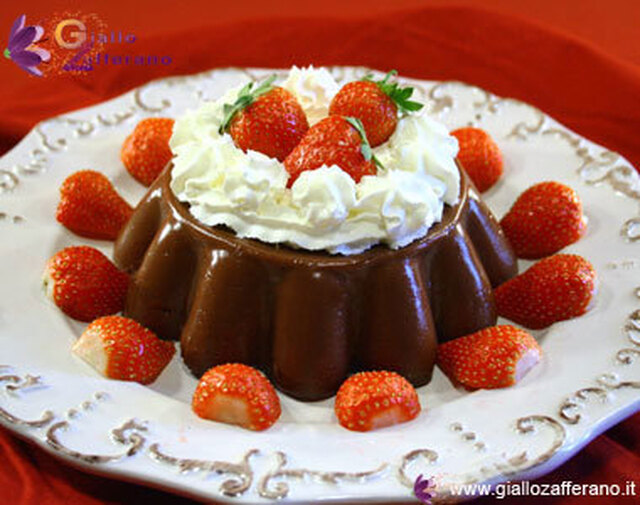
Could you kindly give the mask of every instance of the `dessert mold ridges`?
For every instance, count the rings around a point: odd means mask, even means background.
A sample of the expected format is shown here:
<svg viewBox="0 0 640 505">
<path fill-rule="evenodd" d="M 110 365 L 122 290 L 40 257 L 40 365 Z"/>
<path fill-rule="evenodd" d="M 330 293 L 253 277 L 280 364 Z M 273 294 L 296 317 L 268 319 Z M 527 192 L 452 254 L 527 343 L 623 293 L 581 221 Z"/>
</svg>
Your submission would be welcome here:
<svg viewBox="0 0 640 505">
<path fill-rule="evenodd" d="M 170 165 L 150 188 L 115 244 L 115 264 L 133 274 L 124 313 L 156 332 L 162 338 L 181 341 L 183 360 L 197 377 L 216 364 L 237 361 L 257 366 L 268 374 L 278 388 L 296 398 L 309 401 L 331 397 L 348 374 L 358 370 L 383 368 L 398 371 L 418 387 L 430 382 L 437 344 L 496 323 L 492 287 L 517 274 L 517 262 L 497 223 L 462 170 L 459 204 L 445 207 L 442 221 L 434 226 L 424 238 L 396 251 L 380 245 L 355 256 L 336 256 L 321 252 L 302 251 L 238 238 L 228 229 L 209 227 L 197 221 L 170 190 Z"/>
</svg>

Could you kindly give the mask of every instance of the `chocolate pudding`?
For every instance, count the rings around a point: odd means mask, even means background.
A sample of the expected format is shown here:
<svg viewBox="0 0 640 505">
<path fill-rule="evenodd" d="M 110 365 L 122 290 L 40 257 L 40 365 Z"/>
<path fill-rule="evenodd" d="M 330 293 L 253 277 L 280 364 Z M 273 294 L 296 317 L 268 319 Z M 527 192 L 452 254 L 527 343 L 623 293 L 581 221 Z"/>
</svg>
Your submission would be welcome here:
<svg viewBox="0 0 640 505">
<path fill-rule="evenodd" d="M 115 244 L 115 262 L 121 268 L 133 274 L 124 313 L 157 333 L 161 338 L 180 341 L 183 361 L 197 377 L 213 366 L 230 362 L 240 362 L 261 368 L 281 391 L 306 402 L 333 396 L 346 377 L 354 371 L 381 369 L 399 372 L 416 387 L 429 383 L 434 367 L 437 344 L 495 324 L 497 318 L 492 289 L 517 273 L 517 262 L 497 222 L 462 170 L 458 204 L 446 207 L 441 221 L 423 238 L 395 251 L 381 244 L 359 254 L 344 256 L 305 251 L 236 237 L 229 229 L 208 227 L 192 217 L 187 206 L 176 199 L 170 188 L 170 164 L 145 195 Z"/>
</svg>

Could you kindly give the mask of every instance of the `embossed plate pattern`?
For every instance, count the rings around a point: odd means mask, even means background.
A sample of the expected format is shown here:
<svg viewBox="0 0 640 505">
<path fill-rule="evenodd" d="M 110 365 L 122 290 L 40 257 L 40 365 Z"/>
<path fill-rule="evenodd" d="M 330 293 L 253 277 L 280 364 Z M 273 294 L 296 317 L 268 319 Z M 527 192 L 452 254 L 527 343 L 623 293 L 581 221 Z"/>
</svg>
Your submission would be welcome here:
<svg viewBox="0 0 640 505">
<path fill-rule="evenodd" d="M 560 465 L 596 435 L 638 409 L 640 397 L 640 178 L 625 159 L 580 137 L 531 106 L 458 82 L 411 81 L 432 115 L 452 128 L 472 124 L 489 130 L 504 152 L 507 173 L 486 196 L 487 203 L 501 217 L 521 191 L 539 180 L 558 180 L 575 188 L 583 200 L 589 223 L 587 236 L 566 251 L 581 254 L 593 262 L 601 280 L 593 309 L 585 316 L 536 333 L 545 353 L 544 361 L 513 389 L 468 393 L 454 389 L 438 370 L 431 384 L 418 390 L 424 410 L 414 422 L 370 433 L 352 433 L 339 427 L 333 416 L 332 400 L 307 405 L 282 396 L 283 418 L 271 429 L 260 434 L 200 420 L 190 412 L 189 401 L 196 384 L 176 358 L 152 387 L 102 379 L 68 351 L 84 326 L 65 317 L 40 292 L 40 273 L 47 258 L 64 246 L 89 243 L 110 255 L 112 244 L 78 238 L 54 222 L 58 185 L 71 173 L 84 167 L 103 170 L 132 204 L 145 190 L 130 178 L 119 161 L 119 146 L 138 120 L 155 115 L 175 117 L 205 99 L 217 98 L 228 87 L 270 72 L 266 70 L 226 69 L 153 82 L 113 100 L 41 123 L 0 161 L 0 297 L 0 423 L 63 458 L 94 472 L 140 481 L 205 499 L 236 503 L 266 503 L 276 500 L 305 503 L 317 499 L 347 501 L 411 500 L 413 481 L 418 474 L 435 477 L 437 500 L 450 498 L 457 484 L 532 478 Z M 334 75 L 342 81 L 365 74 L 362 68 L 333 68 Z"/>
</svg>

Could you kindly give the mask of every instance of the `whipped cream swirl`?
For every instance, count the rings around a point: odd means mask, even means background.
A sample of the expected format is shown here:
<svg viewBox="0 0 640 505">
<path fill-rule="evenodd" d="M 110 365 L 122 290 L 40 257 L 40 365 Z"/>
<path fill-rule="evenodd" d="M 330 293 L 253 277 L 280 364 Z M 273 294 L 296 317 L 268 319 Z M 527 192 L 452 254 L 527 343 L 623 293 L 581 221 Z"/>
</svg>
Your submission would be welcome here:
<svg viewBox="0 0 640 505">
<path fill-rule="evenodd" d="M 339 90 L 339 86 L 331 74 L 324 68 L 315 69 L 312 65 L 306 68 L 300 68 L 293 66 L 290 70 L 287 79 L 280 85 L 295 96 L 305 112 L 310 126 L 315 124 L 328 115 L 330 102 L 335 95 Z"/>
<path fill-rule="evenodd" d="M 358 184 L 338 166 L 323 166 L 315 170 L 303 172 L 290 188 L 286 187 L 288 175 L 282 163 L 259 152 L 238 150 L 229 134 L 218 134 L 224 103 L 233 102 L 239 88 L 230 91 L 217 101 L 206 103 L 196 110 L 187 113 L 176 121 L 170 144 L 174 155 L 171 188 L 179 200 L 190 204 L 190 211 L 195 218 L 208 225 L 225 225 L 233 229 L 239 237 L 257 239 L 269 243 L 282 243 L 309 250 L 320 250 L 347 255 L 359 253 L 379 243 L 397 249 L 425 236 L 432 225 L 441 220 L 444 205 L 457 203 L 461 179 L 455 161 L 458 150 L 457 141 L 443 125 L 420 113 L 401 117 L 396 130 L 388 141 L 373 150 L 384 166 L 375 176 L 364 176 Z M 282 85 L 296 96 L 312 124 L 326 115 L 331 99 L 340 87 L 326 69 L 293 67 Z"/>
</svg>

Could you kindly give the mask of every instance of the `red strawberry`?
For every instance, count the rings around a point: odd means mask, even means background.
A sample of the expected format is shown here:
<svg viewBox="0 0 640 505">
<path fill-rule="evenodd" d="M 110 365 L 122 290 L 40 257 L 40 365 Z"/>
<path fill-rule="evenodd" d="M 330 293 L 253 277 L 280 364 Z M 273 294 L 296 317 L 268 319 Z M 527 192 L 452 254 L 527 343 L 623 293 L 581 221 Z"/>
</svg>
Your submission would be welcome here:
<svg viewBox="0 0 640 505">
<path fill-rule="evenodd" d="M 83 359 L 106 377 L 117 380 L 134 381 L 144 385 L 154 382 L 171 360 L 175 352 L 175 347 L 173 343 L 159 339 L 155 334 L 132 319 L 119 316 L 107 316 L 95 320 L 88 326 L 73 346 L 73 352 Z"/>
<path fill-rule="evenodd" d="M 271 86 L 277 76 L 273 75 L 255 88 L 251 82 L 241 90 L 235 103 L 224 105 L 225 117 L 220 128 L 220 134 L 227 130 L 233 139 L 236 146 L 244 151 L 251 150 L 260 152 L 270 157 L 283 161 L 286 157 L 299 142 L 309 128 L 308 121 L 302 108 L 293 95 L 283 88 Z"/>
<path fill-rule="evenodd" d="M 517 256 L 521 258 L 536 259 L 548 256 L 579 240 L 586 230 L 586 223 L 583 215 L 581 202 L 577 194 L 572 188 L 556 182 L 544 182 L 532 186 L 520 195 L 510 210 L 502 219 L 501 225 Z"/>
<path fill-rule="evenodd" d="M 396 83 L 388 82 L 391 76 L 395 75 L 397 71 L 390 71 L 382 81 L 373 81 L 371 75 L 366 76 L 363 80 L 350 82 L 343 86 L 334 97 L 330 105 L 329 114 L 347 117 L 354 117 L 361 121 L 371 146 L 375 147 L 385 142 L 395 131 L 397 124 L 399 111 L 403 113 L 420 110 L 424 105 L 409 99 L 413 92 L 411 87 L 402 88 Z"/>
<path fill-rule="evenodd" d="M 260 431 L 267 429 L 275 423 L 281 414 L 281 406 L 275 390 L 263 373 L 256 369 L 243 364 L 234 363 L 216 366 L 207 371 L 202 377 L 195 391 L 192 401 L 192 409 L 201 418 L 225 423 L 238 425 L 251 430 Z"/>
<path fill-rule="evenodd" d="M 284 161 L 285 168 L 290 174 L 287 186 L 291 186 L 303 171 L 312 170 L 325 166 L 337 165 L 354 179 L 357 184 L 364 175 L 375 175 L 377 161 L 373 155 L 361 122 L 353 118 L 344 118 L 340 116 L 330 116 L 313 125 L 300 142 Z"/>
<path fill-rule="evenodd" d="M 465 170 L 480 192 L 486 191 L 496 183 L 503 173 L 503 164 L 502 153 L 497 145 L 487 132 L 480 129 L 469 127 L 465 127 L 456 130 L 450 133 L 458 139 L 460 149 L 457 157 Z"/>
<path fill-rule="evenodd" d="M 494 292 L 499 315 L 531 329 L 539 329 L 547 327 L 556 322 L 579 316 L 585 313 L 595 293 L 596 274 L 592 265 L 580 256 L 574 255 L 558 254 L 540 261 L 523 273 L 499 286 Z"/>
<path fill-rule="evenodd" d="M 126 138 L 121 150 L 121 160 L 130 174 L 143 185 L 150 186 L 172 158 L 172 154 L 169 144 L 175 120 L 168 118 L 148 118 L 140 121 L 136 126 L 133 132 Z"/>
<path fill-rule="evenodd" d="M 347 429 L 355 431 L 368 431 L 412 420 L 418 415 L 421 409 L 417 394 L 413 386 L 398 373 L 386 371 L 371 371 L 358 373 L 347 379 L 341 386 L 337 394 L 335 402 L 335 412 L 340 424 Z"/>
<path fill-rule="evenodd" d="M 125 298 L 129 282 L 129 275 L 121 271 L 104 255 L 96 249 L 87 246 L 67 247 L 58 252 L 48 260 L 43 277 L 43 283 L 47 294 L 64 313 L 73 318 L 82 321 L 91 321 L 98 317 L 116 313 L 123 310 Z"/>
<path fill-rule="evenodd" d="M 472 389 L 492 389 L 513 386 L 534 366 L 538 363 L 542 355 L 542 350 L 534 338 L 525 331 L 510 325 L 489 327 L 472 334 L 449 341 L 438 346 L 437 363 L 443 371 L 453 382 Z"/>
<path fill-rule="evenodd" d="M 65 179 L 60 189 L 60 200 L 56 213 L 56 219 L 67 228 L 78 235 L 89 238 L 115 240 L 120 230 L 130 217 L 133 211 L 132 207 L 120 196 L 106 176 L 99 172 L 88 170 L 84 170 L 75 173 Z"/>
</svg>

